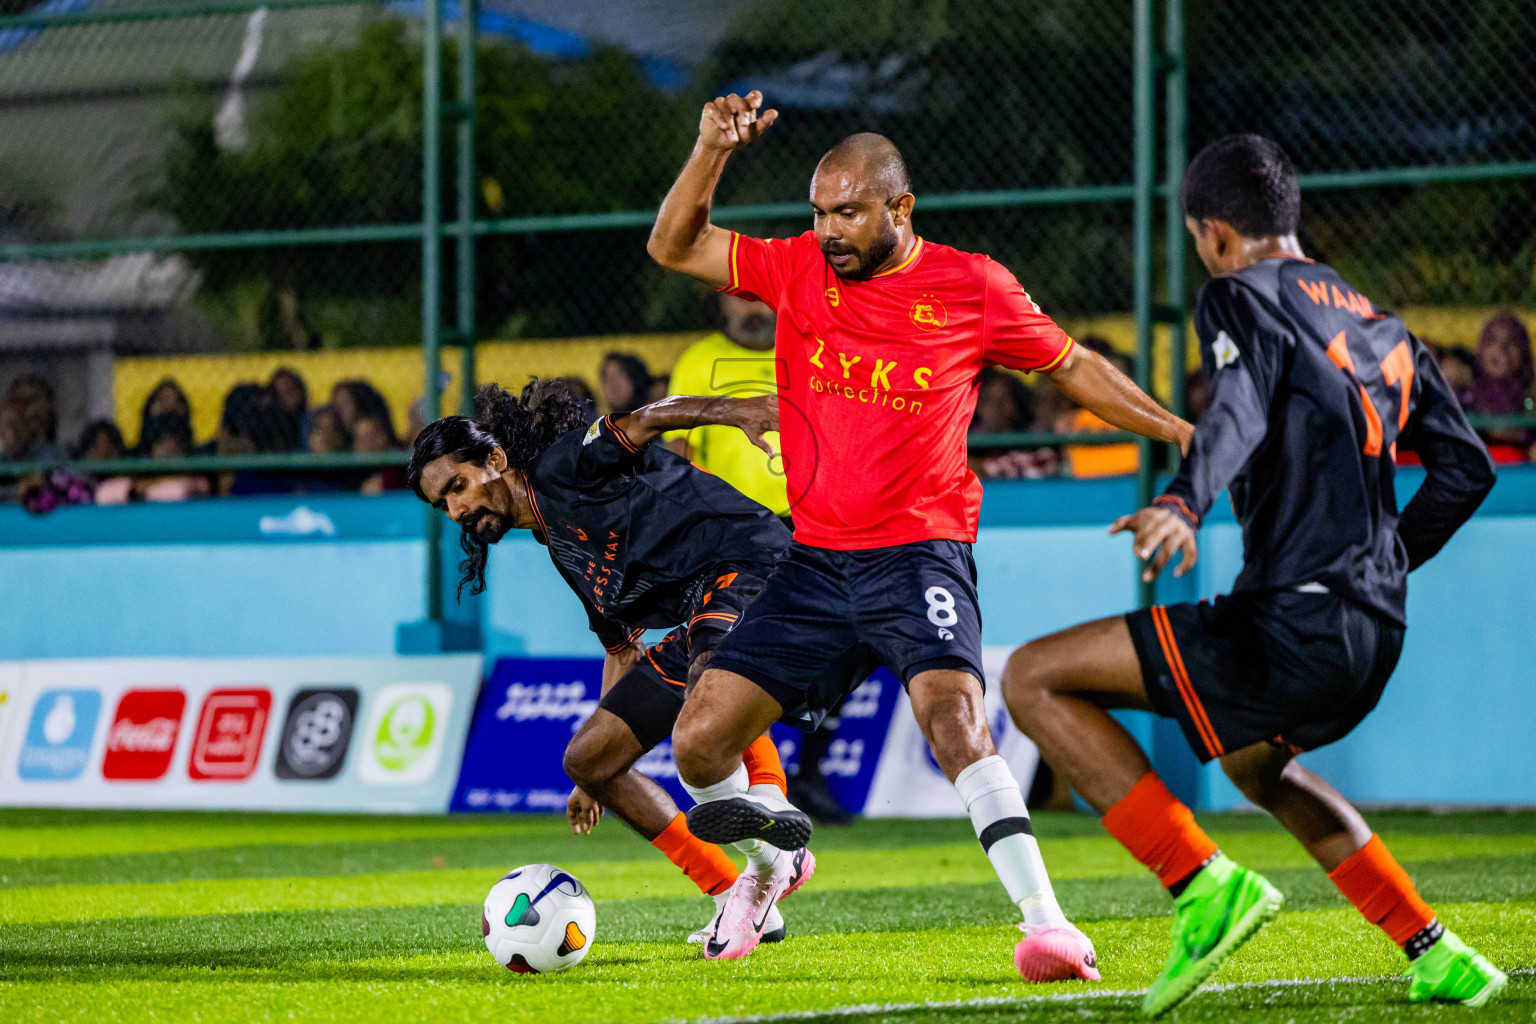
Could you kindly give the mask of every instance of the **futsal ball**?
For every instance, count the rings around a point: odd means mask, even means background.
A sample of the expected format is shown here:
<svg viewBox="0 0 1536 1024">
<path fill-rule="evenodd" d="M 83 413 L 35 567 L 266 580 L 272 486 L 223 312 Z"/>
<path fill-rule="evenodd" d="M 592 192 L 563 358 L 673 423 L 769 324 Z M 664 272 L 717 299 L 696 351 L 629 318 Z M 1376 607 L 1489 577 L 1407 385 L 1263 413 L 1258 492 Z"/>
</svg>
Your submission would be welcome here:
<svg viewBox="0 0 1536 1024">
<path fill-rule="evenodd" d="M 550 864 L 534 864 L 512 870 L 492 887 L 484 902 L 481 930 L 488 950 L 498 963 L 517 973 L 547 973 L 567 969 L 581 962 L 591 947 L 595 931 L 595 906 L 584 886 L 571 873 Z"/>
</svg>

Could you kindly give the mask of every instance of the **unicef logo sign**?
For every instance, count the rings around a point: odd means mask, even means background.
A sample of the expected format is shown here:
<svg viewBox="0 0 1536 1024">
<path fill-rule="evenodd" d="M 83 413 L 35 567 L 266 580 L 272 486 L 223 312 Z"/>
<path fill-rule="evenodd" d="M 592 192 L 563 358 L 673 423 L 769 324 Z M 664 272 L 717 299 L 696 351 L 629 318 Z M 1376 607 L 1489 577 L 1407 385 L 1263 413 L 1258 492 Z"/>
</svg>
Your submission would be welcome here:
<svg viewBox="0 0 1536 1024">
<path fill-rule="evenodd" d="M 408 784 L 425 782 L 433 776 L 441 758 L 452 698 L 450 688 L 440 683 L 391 684 L 382 688 L 374 702 L 365 733 L 366 751 L 358 773 L 364 782 L 388 784 Z"/>
</svg>

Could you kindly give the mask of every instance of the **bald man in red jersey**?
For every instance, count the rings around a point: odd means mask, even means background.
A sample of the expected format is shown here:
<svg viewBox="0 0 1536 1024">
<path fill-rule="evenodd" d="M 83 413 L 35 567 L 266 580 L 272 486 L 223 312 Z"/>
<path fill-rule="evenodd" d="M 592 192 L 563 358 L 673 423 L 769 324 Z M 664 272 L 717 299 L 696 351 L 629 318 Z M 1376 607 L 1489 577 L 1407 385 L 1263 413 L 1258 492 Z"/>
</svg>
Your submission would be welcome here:
<svg viewBox="0 0 1536 1024">
<path fill-rule="evenodd" d="M 915 202 L 904 160 L 889 139 L 870 134 L 851 135 L 821 158 L 810 185 L 814 229 L 792 239 L 759 240 L 717 228 L 708 220 L 713 191 L 730 153 L 760 136 L 778 117 L 755 92 L 705 104 L 694 151 L 662 205 L 647 249 L 659 263 L 731 293 L 756 297 L 775 309 L 781 443 L 795 527 L 795 538 L 757 600 L 726 635 L 679 717 L 672 739 L 680 777 L 697 802 L 687 817 L 692 833 L 717 844 L 755 836 L 784 851 L 804 846 L 812 829 L 808 818 L 785 801 L 749 794 L 740 754 L 776 719 L 811 728 L 874 668 L 883 663 L 906 685 L 917 721 L 969 812 L 980 843 L 1024 918 L 1015 963 L 1028 980 L 1098 979 L 1093 945 L 1061 912 L 1051 888 L 1018 784 L 993 745 L 984 714 L 979 612 L 970 547 L 976 537 L 982 486 L 966 465 L 965 432 L 975 410 L 979 374 L 989 364 L 1045 373 L 1076 402 L 1115 426 L 1183 445 L 1192 428 L 1161 408 L 1105 360 L 1073 343 L 999 263 L 919 238 L 911 223 Z M 745 955 L 756 945 L 766 910 L 790 879 L 789 856 L 782 853 L 769 867 L 750 867 L 737 879 L 705 948 L 712 959 Z"/>
</svg>

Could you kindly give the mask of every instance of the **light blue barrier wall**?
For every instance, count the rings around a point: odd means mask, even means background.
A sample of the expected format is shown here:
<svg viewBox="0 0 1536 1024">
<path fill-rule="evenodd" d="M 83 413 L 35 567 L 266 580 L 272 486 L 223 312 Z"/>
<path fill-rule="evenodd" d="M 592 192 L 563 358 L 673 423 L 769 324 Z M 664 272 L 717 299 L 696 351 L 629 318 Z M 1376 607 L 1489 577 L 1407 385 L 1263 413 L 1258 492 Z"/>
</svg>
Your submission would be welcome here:
<svg viewBox="0 0 1536 1024">
<path fill-rule="evenodd" d="M 396 625 L 422 617 L 422 506 L 408 495 L 227 500 L 154 507 L 64 509 L 38 519 L 13 508 L 0 509 L 0 660 L 60 657 L 162 655 L 207 656 L 376 655 L 393 653 Z M 1536 803 L 1536 707 L 1530 682 L 1536 651 L 1536 468 L 1507 469 L 1482 513 L 1411 584 L 1409 636 L 1401 665 L 1376 714 L 1345 741 L 1306 759 L 1354 799 L 1370 803 Z M 986 644 L 1012 645 L 1079 621 L 1125 611 L 1135 604 L 1136 590 L 1126 539 L 1107 536 L 1104 525 L 1134 504 L 1132 481 L 997 483 L 988 488 L 977 552 Z M 482 612 L 487 655 L 586 655 L 595 649 L 579 605 L 563 587 L 544 549 L 530 539 L 508 539 L 494 549 Z M 1176 729 L 1141 716 L 1128 718 L 1173 786 L 1211 809 L 1235 805 L 1238 795 L 1213 767 L 1197 771 Z M 1207 596 L 1228 586 L 1241 562 L 1241 539 L 1222 503 L 1202 534 L 1202 560 L 1191 582 L 1164 589 L 1165 601 Z M 1405 494 L 1420 477 L 1404 473 Z"/>
</svg>

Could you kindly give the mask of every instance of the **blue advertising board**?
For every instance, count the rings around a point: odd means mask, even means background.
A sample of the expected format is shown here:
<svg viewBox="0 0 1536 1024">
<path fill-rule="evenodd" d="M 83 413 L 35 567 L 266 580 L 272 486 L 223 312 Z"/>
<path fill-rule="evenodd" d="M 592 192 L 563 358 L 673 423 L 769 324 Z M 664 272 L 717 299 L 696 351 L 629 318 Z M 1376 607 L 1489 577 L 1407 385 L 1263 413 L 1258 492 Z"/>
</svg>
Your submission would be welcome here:
<svg viewBox="0 0 1536 1024">
<path fill-rule="evenodd" d="M 572 736 L 596 709 L 601 691 L 602 660 L 595 658 L 500 658 L 489 674 L 478 703 L 450 810 L 457 812 L 530 811 L 563 813 L 572 784 L 562 769 L 563 753 Z M 845 701 L 840 724 L 821 766 L 834 792 L 851 811 L 864 808 L 901 690 L 899 683 L 882 668 Z M 692 804 L 679 783 L 670 741 L 665 741 L 640 759 L 636 767 L 659 783 L 684 808 Z M 801 734 L 793 728 L 775 724 L 772 733 L 788 772 L 797 767 Z"/>
</svg>

